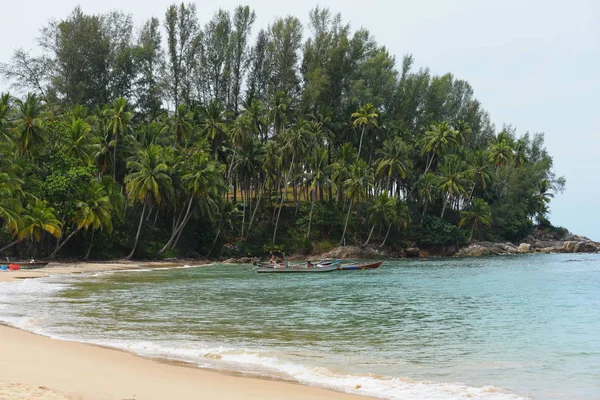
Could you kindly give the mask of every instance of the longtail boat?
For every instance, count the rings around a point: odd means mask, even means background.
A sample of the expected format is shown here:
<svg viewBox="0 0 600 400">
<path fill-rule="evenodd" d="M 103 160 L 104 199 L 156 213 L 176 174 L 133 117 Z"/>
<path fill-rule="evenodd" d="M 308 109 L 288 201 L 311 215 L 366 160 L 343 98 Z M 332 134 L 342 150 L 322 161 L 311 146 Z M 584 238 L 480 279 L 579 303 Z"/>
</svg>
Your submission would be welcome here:
<svg viewBox="0 0 600 400">
<path fill-rule="evenodd" d="M 0 262 L 0 265 L 5 266 L 10 270 L 27 269 L 36 269 L 45 267 L 50 261 L 46 261 L 23 260 L 19 261 L 8 261 L 5 263 Z"/>
<path fill-rule="evenodd" d="M 340 265 L 338 267 L 339 270 L 358 270 L 375 269 L 379 267 L 382 263 L 382 261 L 376 261 L 378 262 L 364 263 L 360 264 Z"/>
<path fill-rule="evenodd" d="M 339 265 L 341 261 L 338 261 L 333 263 L 329 263 L 325 265 L 319 264 L 301 264 L 289 265 L 273 264 L 273 266 L 261 266 L 256 268 L 255 271 L 258 273 L 309 273 L 330 272 L 338 270 Z"/>
</svg>

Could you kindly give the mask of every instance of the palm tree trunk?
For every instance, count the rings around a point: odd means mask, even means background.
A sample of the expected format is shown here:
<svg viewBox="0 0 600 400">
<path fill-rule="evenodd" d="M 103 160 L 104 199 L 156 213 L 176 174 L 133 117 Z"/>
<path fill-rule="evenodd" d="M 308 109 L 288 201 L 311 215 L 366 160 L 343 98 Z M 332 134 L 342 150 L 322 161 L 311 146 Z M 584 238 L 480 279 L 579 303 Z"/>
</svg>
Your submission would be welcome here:
<svg viewBox="0 0 600 400">
<path fill-rule="evenodd" d="M 118 135 L 119 134 L 118 129 L 115 132 L 115 144 L 113 148 L 113 179 L 116 183 L 116 174 L 117 160 L 116 151 L 117 153 Z"/>
<path fill-rule="evenodd" d="M 310 239 L 310 233 L 312 220 L 314 205 L 315 204 L 316 190 L 313 190 L 312 193 L 312 198 L 311 207 L 309 215 L 309 219 L 307 233 L 306 239 Z"/>
<path fill-rule="evenodd" d="M 133 248 L 131 252 L 126 258 L 127 260 L 131 259 L 131 258 L 135 252 L 138 242 L 140 234 L 144 219 L 144 215 L 146 210 L 147 202 L 145 197 L 142 213 L 140 219 Z"/>
<path fill-rule="evenodd" d="M 375 228 L 375 225 L 373 225 L 369 235 L 366 241 L 365 242 L 362 247 L 366 247 L 370 241 L 372 235 Z"/>
<path fill-rule="evenodd" d="M 218 230 L 214 240 L 213 241 L 210 249 L 206 256 L 207 257 L 209 257 L 212 252 L 217 241 L 222 230 L 223 225 L 221 223 L 221 225 Z"/>
<path fill-rule="evenodd" d="M 237 148 L 238 147 L 234 145 L 234 150 L 227 177 L 228 184 L 231 185 L 231 174 L 233 165 L 235 160 Z"/>
<path fill-rule="evenodd" d="M 272 244 L 274 245 L 275 244 L 276 236 L 281 210 L 283 206 L 283 196 L 281 196 L 280 206 L 278 212 L 274 229 Z M 295 156 L 295 152 L 293 152 L 293 154 L 287 178 L 285 179 L 284 186 L 284 190 L 287 194 L 287 189 L 289 178 L 291 174 L 294 163 Z"/>
<path fill-rule="evenodd" d="M 171 248 L 175 248 L 184 230 L 184 228 L 192 217 L 191 213 L 190 215 L 188 215 L 186 219 L 185 218 L 175 240 L 171 246 Z"/>
<path fill-rule="evenodd" d="M 380 248 L 384 246 L 385 242 L 386 242 L 390 232 L 392 224 L 390 223 L 387 230 L 386 234 L 383 241 L 382 242 L 378 247 Z"/>
<path fill-rule="evenodd" d="M 445 211 L 448 201 L 448 196 L 446 195 L 444 199 L 444 203 L 440 218 L 443 218 Z"/>
<path fill-rule="evenodd" d="M 472 238 L 475 226 L 475 222 L 474 222 L 471 230 L 470 235 L 468 239 L 469 242 Z"/>
<path fill-rule="evenodd" d="M 260 190 L 258 199 L 250 220 L 246 234 L 246 238 L 249 236 L 257 210 L 259 207 L 262 197 L 263 197 L 264 189 L 266 182 L 266 176 L 265 179 Z"/>
<path fill-rule="evenodd" d="M 424 224 L 423 223 L 424 217 L 426 213 L 427 207 L 427 202 L 425 202 L 423 210 L 421 217 L 420 225 Z"/>
<path fill-rule="evenodd" d="M 363 125 L 363 126 L 360 139 L 358 153 L 358 157 L 360 157 L 361 150 L 363 138 L 364 133 L 365 129 L 365 125 Z"/>
<path fill-rule="evenodd" d="M 85 257 L 84 255 L 84 260 L 88 260 L 89 256 L 90 256 L 93 245 L 93 241 L 95 233 L 95 230 L 92 230 L 92 236 L 90 242 L 90 244 L 87 251 Z"/>
<path fill-rule="evenodd" d="M 342 245 L 344 242 L 346 232 L 350 214 L 353 203 L 353 199 L 351 199 L 348 210 L 346 221 L 345 223 L 342 237 L 340 241 L 340 245 Z"/>
<path fill-rule="evenodd" d="M 22 239 L 18 239 L 10 243 L 4 247 L 0 249 L 0 253 L 1 252 L 17 244 L 22 241 Z"/>
<path fill-rule="evenodd" d="M 77 233 L 83 228 L 81 227 L 80 227 L 75 230 L 63 241 L 60 244 L 54 251 L 50 256 L 50 259 L 54 259 L 54 258 L 60 249 Z"/>
<path fill-rule="evenodd" d="M 160 255 L 161 254 L 169 248 L 175 239 L 177 235 L 183 228 L 190 212 L 192 203 L 193 203 L 193 195 L 190 197 L 188 205 L 185 216 L 184 215 L 183 220 L 180 225 L 181 217 L 181 213 L 176 224 L 173 229 L 171 236 L 169 240 L 165 246 L 160 250 L 158 254 Z M 183 214 L 183 209 L 182 212 Z"/>
</svg>

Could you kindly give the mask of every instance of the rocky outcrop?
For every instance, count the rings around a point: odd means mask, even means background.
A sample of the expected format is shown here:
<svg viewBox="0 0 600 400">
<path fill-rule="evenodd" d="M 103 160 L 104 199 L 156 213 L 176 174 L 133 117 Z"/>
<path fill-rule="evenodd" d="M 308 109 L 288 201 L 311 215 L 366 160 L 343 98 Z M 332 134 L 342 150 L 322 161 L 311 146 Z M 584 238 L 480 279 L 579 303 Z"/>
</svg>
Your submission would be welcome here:
<svg viewBox="0 0 600 400">
<path fill-rule="evenodd" d="M 381 251 L 370 247 L 346 246 L 340 246 L 320 255 L 315 257 L 323 259 L 325 258 L 346 259 L 369 259 L 387 257 L 388 255 Z"/>
<path fill-rule="evenodd" d="M 565 240 L 559 240 L 554 237 L 532 236 L 526 237 L 525 241 L 517 246 L 511 243 L 481 242 L 475 242 L 459 250 L 455 255 L 464 257 L 477 256 L 483 256 L 507 254 L 516 254 L 539 253 L 545 254 L 566 253 L 593 253 L 600 252 L 600 243 L 591 240 L 585 237 L 574 235 L 569 235 L 565 236 Z"/>
</svg>

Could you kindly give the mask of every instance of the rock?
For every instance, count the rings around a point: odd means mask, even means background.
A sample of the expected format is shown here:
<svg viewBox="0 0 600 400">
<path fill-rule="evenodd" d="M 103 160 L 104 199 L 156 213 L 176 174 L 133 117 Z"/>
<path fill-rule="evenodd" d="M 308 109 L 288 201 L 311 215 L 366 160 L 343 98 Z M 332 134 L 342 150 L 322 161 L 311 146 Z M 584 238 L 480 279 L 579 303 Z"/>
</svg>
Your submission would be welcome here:
<svg viewBox="0 0 600 400">
<path fill-rule="evenodd" d="M 492 248 L 478 244 L 474 244 L 460 250 L 456 254 L 456 256 L 461 257 L 470 257 L 485 256 L 495 254 L 499 254 L 491 249 Z"/>
<path fill-rule="evenodd" d="M 578 242 L 575 246 L 573 250 L 574 253 L 590 253 L 597 252 L 598 248 L 595 243 L 590 241 L 585 242 L 581 241 L 583 242 Z"/>
<path fill-rule="evenodd" d="M 518 248 L 517 251 L 519 253 L 529 253 L 531 249 L 531 244 L 525 243 L 521 243 Z"/>
<path fill-rule="evenodd" d="M 420 249 L 415 247 L 411 248 L 407 248 L 405 251 L 406 256 L 409 258 L 418 258 L 420 255 Z"/>
<path fill-rule="evenodd" d="M 368 259 L 385 257 L 387 255 L 382 252 L 377 250 L 370 247 L 346 246 L 341 246 L 336 248 L 335 248 L 328 252 L 322 254 L 314 257 L 324 259 L 324 258 L 347 259 Z"/>
<path fill-rule="evenodd" d="M 569 253 L 574 252 L 574 250 L 578 242 L 576 241 L 566 241 L 564 242 L 563 243 L 563 249 L 566 250 L 564 251 Z"/>
</svg>

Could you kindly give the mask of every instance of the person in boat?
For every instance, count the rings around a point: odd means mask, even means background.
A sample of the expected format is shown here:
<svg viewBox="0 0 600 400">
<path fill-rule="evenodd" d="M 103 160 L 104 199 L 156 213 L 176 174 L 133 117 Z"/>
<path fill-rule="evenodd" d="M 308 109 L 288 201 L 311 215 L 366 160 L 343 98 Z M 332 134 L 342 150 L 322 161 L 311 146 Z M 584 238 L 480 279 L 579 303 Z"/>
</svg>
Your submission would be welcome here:
<svg viewBox="0 0 600 400">
<path fill-rule="evenodd" d="M 311 261 L 307 261 L 307 268 L 312 268 L 314 266 Z"/>
<path fill-rule="evenodd" d="M 271 254 L 271 257 L 269 262 L 272 264 L 276 264 L 277 262 L 277 261 L 274 254 Z"/>
</svg>

